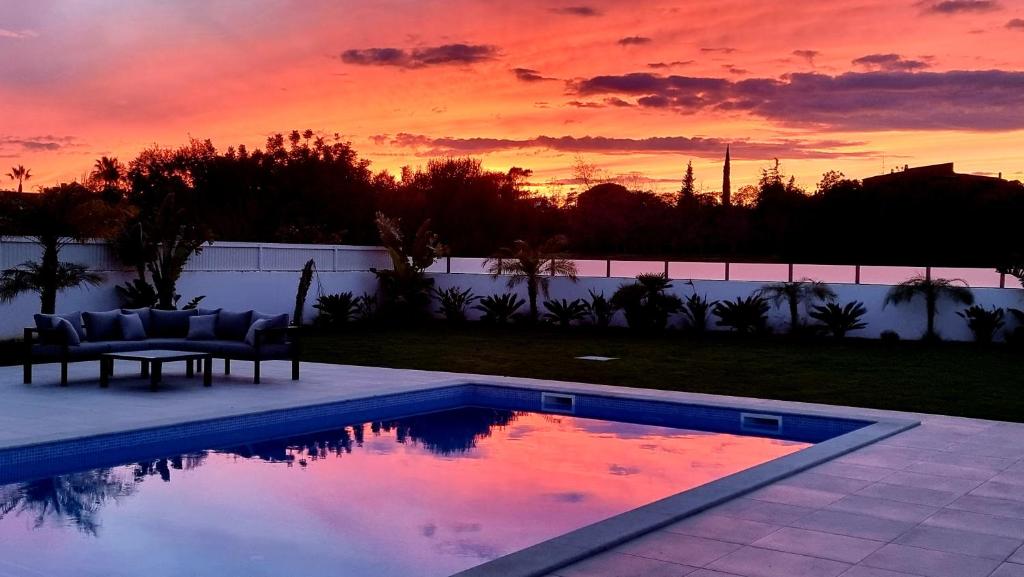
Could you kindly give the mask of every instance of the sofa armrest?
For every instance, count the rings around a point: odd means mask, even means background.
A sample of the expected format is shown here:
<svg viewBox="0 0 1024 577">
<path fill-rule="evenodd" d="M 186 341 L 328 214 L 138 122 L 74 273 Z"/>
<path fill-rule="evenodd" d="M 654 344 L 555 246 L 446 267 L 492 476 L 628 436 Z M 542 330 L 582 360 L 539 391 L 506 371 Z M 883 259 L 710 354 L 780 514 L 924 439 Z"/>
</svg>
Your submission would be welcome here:
<svg viewBox="0 0 1024 577">
<path fill-rule="evenodd" d="M 37 327 L 25 327 L 23 333 L 24 337 L 25 355 L 31 355 L 33 344 L 36 344 L 35 335 L 40 337 L 39 342 L 42 343 L 48 340 L 52 343 L 61 346 L 63 354 L 67 355 L 69 345 L 65 334 L 57 329 L 50 328 L 46 329 Z"/>
<path fill-rule="evenodd" d="M 300 327 L 290 326 L 286 327 L 281 327 L 262 329 L 257 329 L 254 333 L 254 348 L 258 353 L 263 345 L 268 343 L 271 339 L 281 339 L 287 344 L 292 344 L 295 348 L 298 344 L 300 333 Z"/>
</svg>

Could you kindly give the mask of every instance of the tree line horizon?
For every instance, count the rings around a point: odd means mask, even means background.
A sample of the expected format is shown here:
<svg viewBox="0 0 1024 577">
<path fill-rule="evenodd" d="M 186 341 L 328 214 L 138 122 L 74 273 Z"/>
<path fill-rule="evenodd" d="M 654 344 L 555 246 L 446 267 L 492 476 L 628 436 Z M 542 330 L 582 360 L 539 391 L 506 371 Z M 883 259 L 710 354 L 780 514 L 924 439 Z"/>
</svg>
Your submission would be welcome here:
<svg viewBox="0 0 1024 577">
<path fill-rule="evenodd" d="M 210 140 L 194 139 L 180 147 L 149 146 L 126 163 L 112 157 L 99 158 L 85 181 L 40 188 L 41 195 L 0 191 L 0 234 L 37 235 L 38 224 L 24 217 L 37 196 L 73 191 L 81 199 L 98 199 L 128 220 L 145 213 L 155 225 L 188 227 L 191 235 L 207 241 L 379 244 L 375 216 L 379 211 L 397 220 L 409 235 L 426 222 L 456 256 L 489 256 L 521 239 L 535 244 L 565 234 L 569 254 L 585 256 L 810 262 L 825 264 L 899 264 L 997 267 L 1018 264 L 1023 258 L 1017 229 L 1024 218 L 1024 184 L 996 179 L 894 179 L 870 186 L 830 169 L 811 191 L 801 187 L 776 158 L 763 168 L 757 184 L 731 189 L 729 147 L 725 149 L 721 194 L 698 191 L 692 164 L 687 162 L 677 192 L 659 193 L 642 189 L 643 180 L 602 177 L 600 168 L 578 159 L 573 172 L 580 189 L 566 195 L 543 195 L 529 190 L 531 170 L 515 166 L 504 172 L 485 169 L 478 158 L 462 157 L 431 158 L 423 168 L 403 167 L 399 174 L 370 170 L 370 163 L 339 137 L 306 130 L 271 135 L 262 149 L 237 145 L 220 152 Z M 21 187 L 32 172 L 19 164 L 7 175 Z"/>
</svg>

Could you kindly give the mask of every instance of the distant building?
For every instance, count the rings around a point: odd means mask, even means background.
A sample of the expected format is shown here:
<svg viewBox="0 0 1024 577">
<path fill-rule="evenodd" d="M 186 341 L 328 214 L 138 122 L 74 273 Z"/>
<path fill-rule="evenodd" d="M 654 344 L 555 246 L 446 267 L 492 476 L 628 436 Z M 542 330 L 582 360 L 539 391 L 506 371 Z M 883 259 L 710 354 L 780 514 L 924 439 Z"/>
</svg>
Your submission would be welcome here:
<svg viewBox="0 0 1024 577">
<path fill-rule="evenodd" d="M 1006 182 L 1002 177 L 1001 172 L 998 177 L 955 173 L 953 162 L 945 163 L 911 168 L 905 165 L 903 169 L 882 175 L 864 178 L 862 182 L 865 188 L 878 187 L 916 185 L 930 183 L 941 183 L 949 185 L 969 187 L 980 185 L 992 185 Z"/>
</svg>

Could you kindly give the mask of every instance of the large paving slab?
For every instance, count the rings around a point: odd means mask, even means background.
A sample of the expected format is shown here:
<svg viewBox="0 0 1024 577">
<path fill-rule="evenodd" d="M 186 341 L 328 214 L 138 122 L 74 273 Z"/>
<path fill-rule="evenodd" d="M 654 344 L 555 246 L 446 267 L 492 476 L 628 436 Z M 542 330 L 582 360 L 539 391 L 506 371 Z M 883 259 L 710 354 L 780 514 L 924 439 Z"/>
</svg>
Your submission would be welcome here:
<svg viewBox="0 0 1024 577">
<path fill-rule="evenodd" d="M 632 395 L 689 402 L 736 404 L 786 411 L 814 410 L 840 415 L 919 420 L 920 426 L 830 461 L 553 573 L 560 577 L 656 576 L 733 577 L 908 577 L 1024 577 L 1024 424 L 766 400 L 486 376 L 487 381 L 524 386 Z M 214 387 L 204 390 L 199 379 L 185 379 L 183 367 L 167 366 L 163 389 L 153 394 L 133 363 L 117 363 L 117 375 L 109 389 L 98 388 L 98 362 L 72 364 L 69 388 L 57 387 L 57 366 L 36 366 L 34 385 L 22 385 L 20 367 L 0 367 L 0 448 L 204 419 L 436 387 L 474 375 L 305 363 L 300 381 L 290 381 L 287 362 L 263 363 L 263 384 L 253 385 L 248 363 L 233 363 L 230 377 L 215 372 Z"/>
</svg>

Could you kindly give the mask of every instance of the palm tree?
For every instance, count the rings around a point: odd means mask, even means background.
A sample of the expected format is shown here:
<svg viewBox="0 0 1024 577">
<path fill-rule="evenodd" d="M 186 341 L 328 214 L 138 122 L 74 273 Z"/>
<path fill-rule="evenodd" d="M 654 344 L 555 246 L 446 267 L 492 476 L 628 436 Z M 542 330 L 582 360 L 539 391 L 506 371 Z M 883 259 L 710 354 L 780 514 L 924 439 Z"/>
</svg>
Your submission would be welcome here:
<svg viewBox="0 0 1024 577">
<path fill-rule="evenodd" d="M 557 256 L 567 246 L 567 238 L 558 234 L 536 247 L 523 240 L 516 240 L 511 248 L 501 248 L 495 256 L 488 258 L 485 262 L 488 272 L 496 277 L 502 275 L 510 275 L 506 286 L 513 288 L 522 283 L 526 284 L 530 309 L 529 318 L 532 323 L 538 320 L 538 293 L 548 296 L 550 278 L 556 276 L 564 276 L 575 282 L 577 278 L 577 269 L 574 262 Z"/>
<path fill-rule="evenodd" d="M 12 168 L 11 171 L 6 175 L 12 180 L 18 180 L 18 192 L 23 193 L 23 182 L 32 178 L 30 169 L 26 169 L 22 164 Z"/>
<path fill-rule="evenodd" d="M 821 301 L 833 301 L 836 297 L 835 292 L 824 282 L 805 278 L 797 281 L 774 283 L 763 286 L 760 291 L 761 295 L 772 302 L 776 307 L 780 307 L 784 303 L 788 304 L 790 319 L 790 335 L 798 332 L 801 325 L 799 317 L 799 306 L 800 302 L 809 303 Z"/>
<path fill-rule="evenodd" d="M 933 279 L 917 275 L 891 288 L 887 294 L 885 301 L 885 306 L 891 303 L 897 305 L 910 302 L 919 296 L 923 297 L 925 301 L 927 318 L 927 327 L 923 339 L 932 340 L 939 338 L 934 329 L 934 320 L 937 310 L 937 304 L 939 300 L 945 298 L 959 304 L 970 305 L 974 303 L 974 296 L 966 282 L 961 279 Z"/>
<path fill-rule="evenodd" d="M 101 279 L 98 274 L 88 271 L 85 266 L 60 261 L 60 251 L 67 243 L 85 240 L 91 236 L 101 236 L 117 224 L 119 213 L 101 200 L 96 194 L 75 183 L 46 189 L 38 195 L 26 195 L 25 206 L 15 223 L 15 230 L 34 238 L 43 251 L 39 262 L 25 262 L 16 267 L 0 272 L 0 302 L 8 302 L 21 293 L 34 292 L 39 294 L 42 313 L 55 313 L 57 293 L 61 290 L 85 284 L 97 284 Z"/>
<path fill-rule="evenodd" d="M 95 162 L 91 178 L 102 185 L 106 189 L 112 189 L 117 188 L 124 178 L 126 174 L 124 165 L 115 157 L 111 157 L 103 156 Z"/>
</svg>

